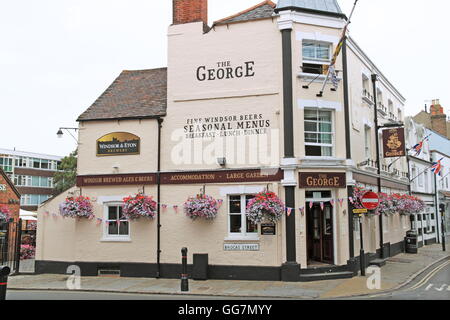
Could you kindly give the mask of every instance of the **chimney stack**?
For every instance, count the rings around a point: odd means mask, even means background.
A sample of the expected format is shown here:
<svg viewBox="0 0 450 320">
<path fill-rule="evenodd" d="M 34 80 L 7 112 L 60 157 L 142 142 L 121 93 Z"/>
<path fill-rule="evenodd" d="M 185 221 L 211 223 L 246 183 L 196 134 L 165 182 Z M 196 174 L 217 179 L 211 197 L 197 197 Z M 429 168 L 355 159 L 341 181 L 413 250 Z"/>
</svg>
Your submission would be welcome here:
<svg viewBox="0 0 450 320">
<path fill-rule="evenodd" d="M 441 107 L 439 99 L 434 99 L 432 103 L 430 110 L 431 114 L 431 120 L 432 130 L 442 135 L 443 136 L 447 136 L 447 117 L 442 106 Z"/>
<path fill-rule="evenodd" d="M 182 24 L 197 22 L 203 22 L 205 27 L 208 25 L 208 12 L 207 8 L 208 0 L 173 0 L 173 25 Z"/>
</svg>

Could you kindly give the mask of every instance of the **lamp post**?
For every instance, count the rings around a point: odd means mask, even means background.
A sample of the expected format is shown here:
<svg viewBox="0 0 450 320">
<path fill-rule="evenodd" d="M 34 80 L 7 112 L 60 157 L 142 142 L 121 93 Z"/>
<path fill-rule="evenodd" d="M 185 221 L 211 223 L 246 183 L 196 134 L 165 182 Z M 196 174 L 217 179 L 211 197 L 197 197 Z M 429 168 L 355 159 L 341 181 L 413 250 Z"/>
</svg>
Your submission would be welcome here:
<svg viewBox="0 0 450 320">
<path fill-rule="evenodd" d="M 63 130 L 67 131 L 76 142 L 78 145 L 78 140 L 76 138 L 69 130 L 74 130 L 76 133 L 79 129 L 78 128 L 64 127 L 60 127 L 57 133 L 58 138 L 62 138 L 64 134 L 63 131 Z"/>
</svg>

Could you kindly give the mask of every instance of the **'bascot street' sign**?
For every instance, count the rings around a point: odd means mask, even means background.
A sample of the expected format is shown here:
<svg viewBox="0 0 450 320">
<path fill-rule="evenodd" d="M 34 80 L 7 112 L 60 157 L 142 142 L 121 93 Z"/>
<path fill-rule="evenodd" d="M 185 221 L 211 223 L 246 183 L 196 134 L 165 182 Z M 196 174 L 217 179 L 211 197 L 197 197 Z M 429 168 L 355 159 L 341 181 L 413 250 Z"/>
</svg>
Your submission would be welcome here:
<svg viewBox="0 0 450 320">
<path fill-rule="evenodd" d="M 346 188 L 346 173 L 300 173 L 299 184 L 300 188 L 316 189 L 319 188 Z"/>
<path fill-rule="evenodd" d="M 108 156 L 131 155 L 135 155 L 140 153 L 140 138 L 134 134 L 123 132 L 114 132 L 106 135 L 97 140 L 97 156 Z"/>
<path fill-rule="evenodd" d="M 232 243 L 226 243 L 228 244 L 224 244 L 224 251 L 258 251 L 261 249 L 260 248 L 259 244 L 252 244 Z"/>
<path fill-rule="evenodd" d="M 383 131 L 383 149 L 384 158 L 400 157 L 404 157 L 406 155 L 405 144 L 405 137 L 404 128 L 395 128 L 393 129 L 387 129 Z"/>
</svg>

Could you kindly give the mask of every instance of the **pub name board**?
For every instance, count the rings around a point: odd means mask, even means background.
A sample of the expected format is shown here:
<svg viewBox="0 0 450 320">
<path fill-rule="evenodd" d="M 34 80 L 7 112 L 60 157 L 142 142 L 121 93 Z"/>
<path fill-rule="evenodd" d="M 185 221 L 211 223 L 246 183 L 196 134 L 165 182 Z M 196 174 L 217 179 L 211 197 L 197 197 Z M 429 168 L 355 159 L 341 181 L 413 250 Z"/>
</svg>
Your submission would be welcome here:
<svg viewBox="0 0 450 320">
<path fill-rule="evenodd" d="M 233 66 L 230 61 L 220 61 L 222 62 L 217 62 L 213 68 L 209 68 L 206 66 L 199 66 L 196 71 L 196 77 L 198 81 L 211 81 L 218 80 L 239 78 L 248 77 L 254 77 L 255 75 L 254 67 L 255 63 L 254 61 L 248 61 L 241 65 Z"/>
<path fill-rule="evenodd" d="M 216 183 L 264 182 L 272 182 L 281 181 L 284 177 L 282 170 L 267 171 L 256 169 L 254 170 L 233 170 L 221 171 L 199 172 L 165 173 L 161 173 L 161 184 L 193 184 Z M 157 183 L 156 177 L 156 173 L 145 173 L 141 174 L 125 174 L 107 175 L 77 176 L 77 187 L 90 186 L 126 185 L 149 185 Z"/>
<path fill-rule="evenodd" d="M 319 188 L 346 188 L 346 173 L 300 173 L 299 184 L 300 188 L 316 189 Z"/>
<path fill-rule="evenodd" d="M 134 134 L 123 132 L 114 132 L 106 135 L 97 140 L 97 156 L 110 156 L 131 155 L 135 155 L 140 153 L 140 138 Z"/>
<path fill-rule="evenodd" d="M 383 131 L 383 136 L 384 158 L 401 157 L 406 156 L 405 143 L 405 137 L 404 128 L 396 128 L 392 129 L 387 129 Z"/>
</svg>

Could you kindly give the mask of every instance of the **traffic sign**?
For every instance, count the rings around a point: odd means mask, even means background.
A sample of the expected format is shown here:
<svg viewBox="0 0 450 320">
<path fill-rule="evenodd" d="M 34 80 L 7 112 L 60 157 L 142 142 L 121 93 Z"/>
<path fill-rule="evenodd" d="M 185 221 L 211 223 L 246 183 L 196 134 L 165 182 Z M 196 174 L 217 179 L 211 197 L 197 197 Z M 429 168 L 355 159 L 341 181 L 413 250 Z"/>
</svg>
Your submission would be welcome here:
<svg viewBox="0 0 450 320">
<path fill-rule="evenodd" d="M 356 214 L 366 214 L 368 213 L 368 209 L 353 209 L 353 213 Z"/>
<path fill-rule="evenodd" d="M 361 200 L 361 204 L 367 209 L 370 210 L 374 210 L 378 208 L 380 201 L 379 197 L 376 193 L 372 192 L 368 192 L 364 194 Z"/>
</svg>

